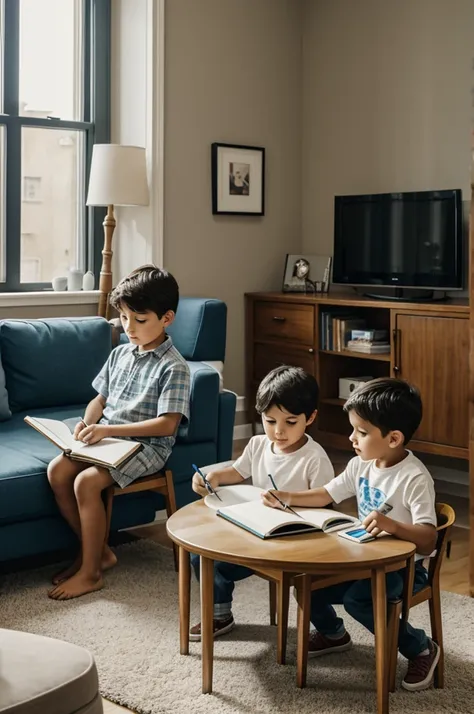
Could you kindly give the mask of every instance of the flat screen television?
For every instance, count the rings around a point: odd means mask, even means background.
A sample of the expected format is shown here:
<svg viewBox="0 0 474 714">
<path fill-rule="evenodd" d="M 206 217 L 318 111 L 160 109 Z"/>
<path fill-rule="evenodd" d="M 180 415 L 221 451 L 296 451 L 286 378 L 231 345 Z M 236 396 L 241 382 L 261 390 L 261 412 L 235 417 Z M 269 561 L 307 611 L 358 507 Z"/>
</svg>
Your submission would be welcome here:
<svg viewBox="0 0 474 714">
<path fill-rule="evenodd" d="M 385 286 L 450 290 L 463 289 L 462 255 L 463 233 L 462 204 L 462 193 L 460 189 L 447 190 L 375 194 L 335 197 L 333 283 L 357 286 Z"/>
</svg>

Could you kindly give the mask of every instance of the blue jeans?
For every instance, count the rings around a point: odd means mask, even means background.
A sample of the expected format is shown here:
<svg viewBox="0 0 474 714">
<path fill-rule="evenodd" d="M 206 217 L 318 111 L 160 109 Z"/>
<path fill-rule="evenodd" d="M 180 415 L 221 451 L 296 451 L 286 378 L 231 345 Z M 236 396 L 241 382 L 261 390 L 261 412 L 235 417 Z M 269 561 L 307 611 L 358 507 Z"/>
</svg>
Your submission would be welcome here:
<svg viewBox="0 0 474 714">
<path fill-rule="evenodd" d="M 345 630 L 342 618 L 338 617 L 332 605 L 337 604 L 342 604 L 347 612 L 357 621 L 366 627 L 370 632 L 374 633 L 374 621 L 371 583 L 370 579 L 358 581 L 350 581 L 311 592 L 311 621 L 317 631 L 324 635 L 333 636 L 343 634 Z M 415 629 L 408 623 L 400 622 L 398 648 L 401 654 L 409 660 L 413 659 L 428 647 L 428 639 L 426 633 L 421 629 Z M 402 597 L 404 580 L 404 570 L 386 574 L 386 584 L 387 600 L 394 600 Z M 428 574 L 421 562 L 415 565 L 414 593 L 426 586 Z"/>
<path fill-rule="evenodd" d="M 249 577 L 254 574 L 252 570 L 246 567 L 226 562 L 218 561 L 214 561 L 214 617 L 218 619 L 222 619 L 231 613 L 233 591 L 235 586 L 235 582 Z M 198 582 L 200 578 L 200 556 L 191 553 L 191 563 Z"/>
</svg>

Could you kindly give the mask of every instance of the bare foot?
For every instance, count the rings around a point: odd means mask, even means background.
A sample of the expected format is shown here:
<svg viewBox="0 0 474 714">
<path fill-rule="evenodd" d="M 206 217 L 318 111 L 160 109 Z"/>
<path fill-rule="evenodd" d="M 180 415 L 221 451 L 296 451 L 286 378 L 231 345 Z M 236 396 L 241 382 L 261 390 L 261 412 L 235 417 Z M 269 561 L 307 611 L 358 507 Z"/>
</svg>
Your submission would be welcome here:
<svg viewBox="0 0 474 714">
<path fill-rule="evenodd" d="M 53 585 L 57 585 L 62 582 L 66 581 L 78 572 L 82 564 L 82 558 L 80 553 L 74 562 L 65 569 L 53 576 L 52 581 Z M 103 572 L 110 569 L 115 566 L 117 562 L 117 558 L 108 545 L 105 545 L 102 556 L 101 564 L 101 568 Z"/>
<path fill-rule="evenodd" d="M 112 551 L 108 545 L 105 545 L 103 550 L 101 564 L 101 569 L 103 572 L 112 568 L 117 564 L 117 558 L 113 551 Z"/>
<path fill-rule="evenodd" d="M 80 553 L 76 558 L 75 561 L 66 568 L 53 576 L 52 581 L 53 585 L 57 585 L 62 582 L 68 579 L 74 575 L 78 572 L 80 568 L 82 563 L 82 558 Z"/>
<path fill-rule="evenodd" d="M 95 577 L 82 572 L 81 568 L 77 573 L 67 580 L 59 584 L 48 592 L 49 597 L 56 600 L 66 600 L 76 598 L 91 592 L 97 591 L 103 588 L 104 582 L 100 573 Z"/>
</svg>

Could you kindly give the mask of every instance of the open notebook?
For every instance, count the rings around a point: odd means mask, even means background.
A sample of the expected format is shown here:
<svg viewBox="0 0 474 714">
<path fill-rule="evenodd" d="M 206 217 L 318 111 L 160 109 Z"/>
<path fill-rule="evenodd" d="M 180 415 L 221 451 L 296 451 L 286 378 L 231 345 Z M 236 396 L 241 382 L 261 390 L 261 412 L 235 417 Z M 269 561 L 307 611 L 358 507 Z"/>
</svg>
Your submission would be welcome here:
<svg viewBox="0 0 474 714">
<path fill-rule="evenodd" d="M 204 499 L 207 506 L 217 511 L 224 507 L 236 505 L 253 501 L 260 502 L 260 497 L 264 490 L 255 486 L 247 484 L 238 484 L 219 487 L 216 490 L 220 498 L 213 494 L 208 494 Z"/>
<path fill-rule="evenodd" d="M 220 503 L 215 495 L 207 495 L 204 500 L 207 505 L 217 511 L 217 515 L 245 529 L 263 539 L 315 531 L 323 531 L 327 533 L 346 529 L 361 522 L 356 518 L 331 509 L 294 507 L 293 509 L 299 516 L 283 510 L 266 507 L 260 500 L 260 494 L 264 491 L 254 486 L 246 485 L 220 487 L 217 491 L 222 500 Z"/>
<path fill-rule="evenodd" d="M 92 463 L 100 466 L 118 468 L 124 464 L 135 453 L 142 448 L 141 442 L 114 438 L 106 438 L 95 444 L 91 445 L 75 440 L 67 424 L 59 420 L 26 416 L 24 420 L 51 441 L 69 457 L 73 459 Z"/>
</svg>

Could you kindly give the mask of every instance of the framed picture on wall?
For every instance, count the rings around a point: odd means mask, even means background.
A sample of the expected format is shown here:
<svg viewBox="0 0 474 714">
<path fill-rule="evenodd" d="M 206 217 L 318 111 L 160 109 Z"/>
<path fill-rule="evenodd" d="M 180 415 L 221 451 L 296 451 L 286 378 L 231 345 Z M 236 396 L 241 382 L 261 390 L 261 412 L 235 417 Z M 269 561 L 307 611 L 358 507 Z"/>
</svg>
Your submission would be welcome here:
<svg viewBox="0 0 474 714">
<path fill-rule="evenodd" d="M 264 216 L 265 155 L 265 149 L 261 147 L 256 147 L 218 143 L 213 143 L 211 147 L 212 187 L 212 214 Z"/>
</svg>

